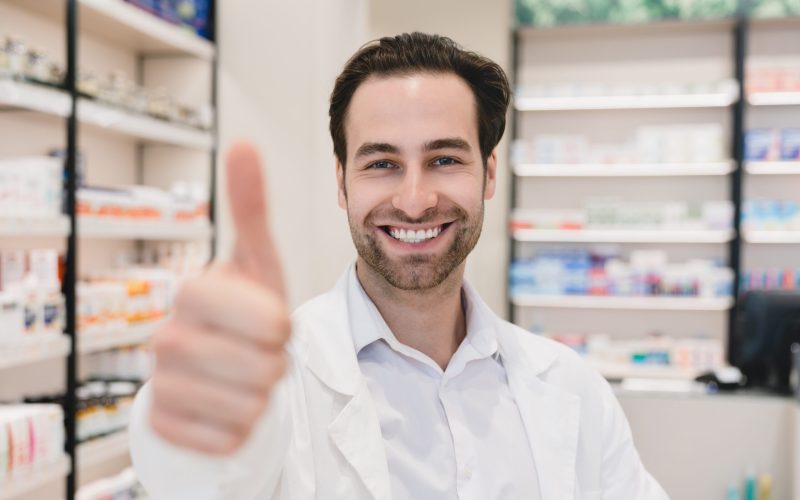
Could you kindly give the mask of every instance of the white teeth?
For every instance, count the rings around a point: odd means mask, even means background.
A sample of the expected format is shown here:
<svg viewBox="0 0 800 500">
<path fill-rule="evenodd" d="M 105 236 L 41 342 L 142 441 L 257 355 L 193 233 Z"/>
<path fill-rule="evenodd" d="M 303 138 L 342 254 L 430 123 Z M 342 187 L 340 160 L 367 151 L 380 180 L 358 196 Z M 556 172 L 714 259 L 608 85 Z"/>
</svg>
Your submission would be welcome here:
<svg viewBox="0 0 800 500">
<path fill-rule="evenodd" d="M 435 238 L 440 234 L 442 230 L 441 226 L 426 230 L 416 230 L 418 231 L 399 229 L 390 229 L 391 236 L 400 241 L 407 243 L 413 243 L 411 244 L 419 243 L 425 240 Z"/>
</svg>

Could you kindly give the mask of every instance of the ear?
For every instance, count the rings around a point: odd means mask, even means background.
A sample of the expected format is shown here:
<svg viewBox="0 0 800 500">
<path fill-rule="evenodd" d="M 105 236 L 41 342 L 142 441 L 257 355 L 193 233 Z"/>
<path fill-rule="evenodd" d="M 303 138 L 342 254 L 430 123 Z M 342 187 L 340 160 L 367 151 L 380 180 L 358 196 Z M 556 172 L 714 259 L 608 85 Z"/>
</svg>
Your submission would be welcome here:
<svg viewBox="0 0 800 500">
<path fill-rule="evenodd" d="M 338 189 L 338 204 L 340 208 L 345 209 L 347 208 L 347 204 L 346 189 L 344 183 L 344 167 L 338 159 L 336 161 L 336 173 Z"/>
<path fill-rule="evenodd" d="M 484 199 L 488 200 L 492 199 L 495 193 L 496 187 L 497 159 L 497 151 L 495 147 L 487 159 L 486 166 L 484 194 Z"/>
</svg>

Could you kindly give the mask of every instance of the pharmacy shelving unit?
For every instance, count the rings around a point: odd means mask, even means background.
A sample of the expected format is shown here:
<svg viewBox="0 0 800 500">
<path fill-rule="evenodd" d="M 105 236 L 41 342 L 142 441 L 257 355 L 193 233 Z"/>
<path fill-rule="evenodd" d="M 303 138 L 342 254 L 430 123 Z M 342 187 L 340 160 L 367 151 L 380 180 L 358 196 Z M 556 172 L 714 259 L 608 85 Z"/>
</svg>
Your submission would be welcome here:
<svg viewBox="0 0 800 500">
<path fill-rule="evenodd" d="M 760 69 L 768 69 L 772 64 L 800 67 L 800 17 L 775 19 L 752 19 L 749 24 L 746 51 L 748 70 L 755 73 Z M 778 269 L 787 268 L 800 269 L 800 227 L 784 228 L 747 229 L 743 233 L 743 269 Z M 787 161 L 747 161 L 744 166 L 743 187 L 743 200 L 785 199 L 800 203 L 800 161 Z M 744 130 L 784 128 L 800 129 L 800 91 L 782 91 L 776 87 L 777 91 L 767 92 L 760 89 L 745 89 L 746 101 L 744 121 Z"/>
<path fill-rule="evenodd" d="M 563 82 L 586 78 L 584 74 L 606 63 L 621 73 L 636 73 L 635 62 L 627 66 L 620 62 L 626 55 L 612 52 L 599 53 L 593 60 L 583 54 L 587 43 L 599 40 L 601 45 L 613 37 L 626 37 L 630 45 L 657 46 L 647 39 L 674 36 L 675 45 L 662 43 L 660 47 L 673 58 L 681 50 L 693 55 L 696 49 L 677 37 L 702 41 L 717 37 L 712 49 L 700 48 L 704 63 L 711 58 L 726 71 L 717 77 L 734 80 L 739 88 L 719 86 L 717 91 L 703 91 L 691 94 L 663 93 L 652 95 L 599 95 L 567 96 L 556 93 L 548 97 L 526 95 L 521 91 L 514 97 L 511 130 L 514 138 L 532 140 L 531 132 L 556 133 L 545 129 L 555 119 L 555 127 L 561 134 L 607 127 L 598 116 L 614 117 L 627 116 L 645 117 L 660 113 L 674 124 L 687 114 L 723 117 L 713 120 L 728 124 L 728 160 L 710 162 L 639 164 L 552 164 L 514 163 L 512 153 L 510 200 L 511 213 L 526 208 L 525 187 L 547 182 L 553 199 L 555 195 L 568 197 L 570 190 L 601 190 L 612 181 L 616 186 L 637 185 L 644 191 L 664 184 L 686 186 L 705 178 L 722 186 L 725 199 L 732 201 L 735 208 L 734 227 L 729 230 L 630 230 L 622 228 L 557 229 L 521 228 L 516 224 L 509 231 L 510 263 L 532 245 L 619 244 L 623 249 L 638 246 L 675 250 L 690 259 L 697 252 L 713 250 L 725 254 L 725 260 L 734 273 L 734 288 L 739 284 L 741 238 L 739 228 L 742 185 L 742 144 L 744 59 L 747 30 L 745 15 L 728 19 L 705 21 L 668 21 L 647 25 L 590 25 L 547 28 L 517 27 L 513 34 L 514 88 L 556 80 L 558 74 Z M 606 318 L 619 310 L 661 313 L 661 318 L 702 313 L 716 315 L 711 323 L 720 325 L 719 340 L 730 334 L 737 302 L 728 297 L 624 297 L 512 295 L 508 286 L 508 318 L 528 328 L 522 319 L 531 311 L 606 311 Z M 608 377 L 639 376 L 641 372 L 622 367 L 613 367 L 603 371 Z M 662 370 L 662 378 L 689 377 L 695 375 L 686 370 Z M 570 58 L 576 55 L 583 62 L 569 70 Z M 566 46 L 568 56 L 562 59 L 559 44 Z M 644 61 L 647 56 L 639 52 L 632 60 Z M 636 48 L 623 47 L 628 57 Z M 682 199 L 682 192 L 676 191 L 672 199 Z M 620 80 L 607 72 L 613 83 Z M 686 67 L 698 67 L 690 60 Z"/>
<path fill-rule="evenodd" d="M 66 500 L 73 500 L 80 482 L 78 475 L 88 468 L 127 456 L 127 432 L 123 431 L 78 445 L 76 438 L 76 391 L 81 355 L 122 346 L 147 342 L 159 324 L 154 322 L 111 331 L 93 332 L 79 335 L 77 331 L 76 285 L 79 275 L 79 250 L 84 244 L 125 243 L 141 249 L 147 241 L 207 241 L 213 256 L 215 237 L 214 213 L 217 145 L 216 118 L 208 131 L 133 113 L 81 96 L 77 90 L 78 68 L 95 61 L 81 60 L 84 46 L 108 58 L 121 53 L 135 62 L 135 76 L 139 84 L 145 84 L 149 66 L 168 62 L 170 71 L 184 71 L 184 62 L 201 65 L 208 76 L 209 103 L 214 118 L 216 114 L 217 49 L 214 41 L 214 5 L 212 1 L 209 21 L 211 42 L 120 0 L 0 0 L 4 8 L 18 9 L 21 18 L 35 18 L 37 23 L 64 30 L 66 80 L 61 88 L 50 88 L 19 81 L 0 80 L 0 109 L 35 113 L 57 123 L 64 123 L 66 142 L 65 178 L 66 212 L 63 217 L 45 220 L 0 220 L 0 238 L 33 237 L 59 238 L 66 241 L 64 287 L 66 322 L 64 335 L 26 344 L 14 353 L 0 352 L 0 369 L 9 369 L 58 357 L 66 357 L 66 453 L 63 461 L 29 477 L 21 476 L 3 487 L 0 499 L 20 498 L 45 486 L 66 478 Z M 209 219 L 207 223 L 193 225 L 112 223 L 78 217 L 76 206 L 79 138 L 90 136 L 97 144 L 126 142 L 133 144 L 136 183 L 148 183 L 144 170 L 148 152 L 159 148 L 204 158 L 208 165 Z M 25 26 L 15 26 L 15 35 L 26 37 Z"/>
</svg>

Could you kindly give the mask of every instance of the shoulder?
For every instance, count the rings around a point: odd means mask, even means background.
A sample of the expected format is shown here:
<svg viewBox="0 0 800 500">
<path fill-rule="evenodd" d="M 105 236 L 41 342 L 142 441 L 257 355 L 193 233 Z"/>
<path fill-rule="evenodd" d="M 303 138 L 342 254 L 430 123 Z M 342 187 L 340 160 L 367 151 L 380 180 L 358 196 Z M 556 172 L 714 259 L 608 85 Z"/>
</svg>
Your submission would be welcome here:
<svg viewBox="0 0 800 500">
<path fill-rule="evenodd" d="M 583 397 L 604 390 L 607 383 L 592 366 L 575 351 L 571 348 L 559 342 L 528 331 L 518 326 L 498 318 L 498 328 L 500 336 L 503 356 L 521 364 L 547 383 L 557 386 L 569 392 Z"/>
</svg>

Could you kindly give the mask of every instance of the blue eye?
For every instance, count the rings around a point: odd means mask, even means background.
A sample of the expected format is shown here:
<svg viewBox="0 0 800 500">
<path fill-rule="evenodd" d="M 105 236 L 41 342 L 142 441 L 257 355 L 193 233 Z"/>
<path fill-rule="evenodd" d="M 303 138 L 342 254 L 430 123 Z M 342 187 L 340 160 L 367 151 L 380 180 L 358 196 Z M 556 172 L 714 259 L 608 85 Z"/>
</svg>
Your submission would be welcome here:
<svg viewBox="0 0 800 500">
<path fill-rule="evenodd" d="M 460 162 L 457 161 L 457 160 L 451 157 L 441 157 L 434 160 L 433 164 L 437 166 L 447 166 L 454 165 Z"/>
<path fill-rule="evenodd" d="M 377 169 L 388 169 L 393 167 L 394 165 L 390 162 L 386 160 L 379 160 L 368 165 L 368 168 Z"/>
</svg>

